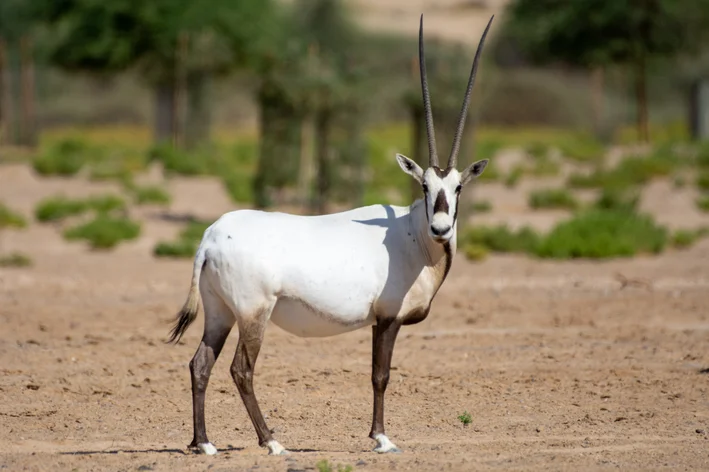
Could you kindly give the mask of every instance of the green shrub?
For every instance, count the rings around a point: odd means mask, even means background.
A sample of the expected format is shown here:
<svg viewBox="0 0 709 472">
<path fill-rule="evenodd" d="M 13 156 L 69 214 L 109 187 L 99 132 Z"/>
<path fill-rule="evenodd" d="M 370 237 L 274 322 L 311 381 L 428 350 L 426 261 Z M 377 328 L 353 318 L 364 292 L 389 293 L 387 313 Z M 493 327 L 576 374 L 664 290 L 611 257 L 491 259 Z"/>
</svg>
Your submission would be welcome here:
<svg viewBox="0 0 709 472">
<path fill-rule="evenodd" d="M 159 242 L 154 248 L 153 252 L 156 257 L 190 258 L 195 255 L 198 245 L 194 241 L 181 239 L 174 242 Z"/>
<path fill-rule="evenodd" d="M 623 190 L 611 188 L 603 189 L 601 194 L 594 204 L 595 208 L 603 210 L 617 210 L 633 212 L 637 209 L 639 198 L 638 193 L 632 190 Z"/>
<path fill-rule="evenodd" d="M 251 175 L 244 172 L 234 172 L 226 175 L 221 179 L 226 189 L 232 200 L 237 203 L 254 203 L 254 189 Z"/>
<path fill-rule="evenodd" d="M 16 228 L 24 228 L 27 224 L 25 218 L 21 215 L 13 211 L 1 202 L 0 205 L 0 229 L 9 228 L 13 227 Z"/>
<path fill-rule="evenodd" d="M 704 212 L 709 212 L 709 195 L 702 195 L 696 200 L 696 204 L 699 209 Z"/>
<path fill-rule="evenodd" d="M 702 170 L 699 174 L 697 178 L 696 183 L 698 188 L 704 191 L 709 191 L 709 170 Z"/>
<path fill-rule="evenodd" d="M 533 252 L 539 241 L 539 236 L 535 231 L 528 227 L 524 227 L 517 231 L 511 230 L 505 225 L 501 225 L 495 227 L 473 226 L 462 233 L 460 239 L 462 248 L 468 245 L 475 245 L 480 246 L 494 252 L 501 252 L 528 253 Z"/>
<path fill-rule="evenodd" d="M 472 418 L 470 414 L 466 411 L 459 415 L 458 417 L 459 421 L 465 426 L 466 426 L 472 422 Z"/>
<path fill-rule="evenodd" d="M 565 140 L 559 143 L 559 148 L 563 156 L 572 160 L 579 162 L 599 162 L 603 160 L 605 152 L 603 145 L 592 137 L 586 136 Z"/>
<path fill-rule="evenodd" d="M 556 176 L 560 174 L 561 170 L 560 164 L 556 161 L 549 157 L 544 157 L 536 160 L 528 172 L 532 175 L 537 177 L 541 177 Z"/>
<path fill-rule="evenodd" d="M 86 201 L 69 199 L 62 196 L 52 197 L 40 201 L 35 210 L 35 216 L 37 220 L 43 222 L 58 221 L 71 216 L 79 215 L 87 211 L 90 208 Z"/>
<path fill-rule="evenodd" d="M 568 185 L 575 188 L 609 188 L 622 189 L 645 184 L 653 178 L 671 175 L 677 164 L 672 155 L 656 154 L 646 157 L 629 157 L 621 161 L 615 168 L 607 170 L 598 168 L 591 175 L 573 174 L 569 177 Z"/>
<path fill-rule="evenodd" d="M 485 246 L 473 243 L 466 243 L 461 248 L 464 255 L 470 260 L 477 261 L 484 260 L 488 254 L 488 250 Z"/>
<path fill-rule="evenodd" d="M 484 200 L 475 200 L 472 204 L 472 208 L 473 212 L 480 213 L 486 213 L 491 211 L 492 209 L 492 205 L 490 201 Z"/>
<path fill-rule="evenodd" d="M 160 205 L 169 205 L 171 202 L 171 195 L 164 189 L 157 186 L 133 186 L 132 190 L 135 202 L 139 205 L 145 205 L 149 204 Z"/>
<path fill-rule="evenodd" d="M 650 216 L 632 213 L 627 211 L 591 209 L 557 225 L 538 245 L 535 252 L 540 257 L 561 259 L 578 258 L 606 258 L 618 256 L 630 256 L 640 253 L 660 253 L 667 243 L 667 230 L 657 225 Z"/>
<path fill-rule="evenodd" d="M 153 252 L 156 257 L 169 257 L 190 258 L 194 256 L 206 229 L 213 223 L 204 221 L 190 221 L 187 225 L 181 232 L 177 240 L 172 242 L 161 241 L 154 248 Z"/>
<path fill-rule="evenodd" d="M 514 188 L 519 182 L 524 173 L 524 168 L 521 166 L 515 166 L 510 172 L 505 179 L 504 183 L 506 187 L 510 188 Z"/>
<path fill-rule="evenodd" d="M 104 214 L 98 214 L 94 219 L 86 223 L 67 229 L 64 233 L 64 237 L 69 240 L 75 240 L 82 239 L 88 241 L 93 249 L 104 249 L 113 248 L 122 241 L 136 239 L 140 233 L 140 224 L 123 217 L 115 217 Z"/>
<path fill-rule="evenodd" d="M 673 233 L 671 238 L 673 247 L 681 249 L 687 248 L 691 246 L 698 240 L 704 237 L 706 237 L 709 232 L 709 228 L 700 228 L 694 230 L 680 229 Z"/>
<path fill-rule="evenodd" d="M 84 142 L 73 138 L 69 138 L 60 141 L 52 145 L 36 156 L 33 161 L 33 168 L 38 174 L 46 176 L 50 175 L 71 176 L 76 175 L 81 169 L 87 161 L 88 147 Z"/>
<path fill-rule="evenodd" d="M 23 254 L 15 252 L 5 255 L 0 256 L 0 267 L 6 267 L 4 268 L 15 267 L 27 267 L 32 265 L 31 259 L 27 256 Z"/>
<path fill-rule="evenodd" d="M 207 175 L 211 173 L 209 163 L 205 156 L 199 155 L 195 152 L 188 152 L 178 149 L 170 145 L 164 144 L 153 147 L 149 152 L 149 161 L 157 160 L 162 163 L 165 172 L 188 176 Z"/>
<path fill-rule="evenodd" d="M 566 189 L 545 189 L 531 192 L 529 199 L 529 206 L 534 209 L 566 209 L 573 210 L 578 207 L 578 202 L 574 196 Z"/>
<path fill-rule="evenodd" d="M 528 144 L 526 148 L 526 152 L 536 160 L 543 160 L 547 158 L 550 151 L 549 147 L 545 143 L 539 142 L 533 142 Z"/>
<path fill-rule="evenodd" d="M 92 196 L 85 200 L 87 207 L 99 213 L 109 213 L 115 211 L 123 211 L 126 207 L 125 201 L 119 196 L 107 194 L 107 195 Z"/>
</svg>

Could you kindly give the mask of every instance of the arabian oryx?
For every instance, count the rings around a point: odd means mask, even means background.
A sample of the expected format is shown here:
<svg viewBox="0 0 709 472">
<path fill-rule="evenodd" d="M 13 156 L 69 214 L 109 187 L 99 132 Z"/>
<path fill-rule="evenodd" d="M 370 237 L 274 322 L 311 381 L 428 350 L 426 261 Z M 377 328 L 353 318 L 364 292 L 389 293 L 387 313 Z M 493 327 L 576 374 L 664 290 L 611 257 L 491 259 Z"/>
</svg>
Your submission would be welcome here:
<svg viewBox="0 0 709 472">
<path fill-rule="evenodd" d="M 422 15 L 419 36 L 419 60 L 429 153 L 429 166 L 425 171 L 412 160 L 398 153 L 396 157 L 401 168 L 421 184 L 424 196 L 407 207 L 375 205 L 322 216 L 298 216 L 282 213 L 242 210 L 226 213 L 207 229 L 196 253 L 189 295 L 175 322 L 169 342 L 177 342 L 196 318 L 201 294 L 205 313 L 204 334 L 190 365 L 193 401 L 194 434 L 191 446 L 211 455 L 218 451 L 207 438 L 205 422 L 205 393 L 212 368 L 234 324 L 238 324 L 239 338 L 231 373 L 256 432 L 260 445 L 268 447 L 270 454 L 288 453 L 273 437 L 260 410 L 253 388 L 253 373 L 268 321 L 299 337 L 329 337 L 371 325 L 373 334 L 372 372 L 373 398 L 373 421 L 369 437 L 378 442 L 374 450 L 379 453 L 400 451 L 384 433 L 384 396 L 389 378 L 394 343 L 401 326 L 419 323 L 427 317 L 434 297 L 448 274 L 456 248 L 456 219 L 461 188 L 483 172 L 488 160 L 476 162 L 460 172 L 455 168 L 463 129 L 481 51 L 492 20 L 488 23 L 477 48 L 447 166 L 439 167 L 425 66 Z"/>
</svg>

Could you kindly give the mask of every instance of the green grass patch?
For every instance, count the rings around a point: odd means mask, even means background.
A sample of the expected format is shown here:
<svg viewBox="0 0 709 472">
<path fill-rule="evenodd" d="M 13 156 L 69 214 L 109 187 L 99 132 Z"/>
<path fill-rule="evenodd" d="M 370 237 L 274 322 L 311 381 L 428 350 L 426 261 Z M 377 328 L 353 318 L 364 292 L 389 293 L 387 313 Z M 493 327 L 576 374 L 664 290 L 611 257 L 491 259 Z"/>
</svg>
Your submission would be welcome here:
<svg viewBox="0 0 709 472">
<path fill-rule="evenodd" d="M 488 251 L 506 253 L 532 253 L 539 242 L 539 235 L 528 226 L 516 231 L 511 229 L 506 224 L 492 227 L 473 226 L 463 231 L 459 238 L 461 247 L 476 246 L 487 249 Z"/>
<path fill-rule="evenodd" d="M 639 201 L 639 193 L 633 190 L 624 190 L 613 188 L 603 189 L 603 190 L 593 205 L 596 209 L 605 210 L 615 210 L 633 212 L 637 209 Z"/>
<path fill-rule="evenodd" d="M 69 217 L 83 214 L 89 211 L 94 211 L 98 213 L 111 213 L 117 211 L 125 211 L 126 207 L 126 203 L 120 196 L 107 194 L 92 196 L 85 199 L 70 199 L 63 196 L 51 197 L 40 201 L 35 210 L 35 217 L 38 221 L 43 222 L 60 221 Z"/>
<path fill-rule="evenodd" d="M 523 166 L 517 165 L 510 170 L 509 174 L 505 177 L 504 181 L 504 185 L 509 188 L 515 188 L 519 182 L 524 174 L 525 170 Z"/>
<path fill-rule="evenodd" d="M 468 426 L 471 422 L 472 424 L 472 418 L 470 414 L 466 411 L 463 412 L 463 413 L 458 416 L 458 420 L 465 426 Z"/>
<path fill-rule="evenodd" d="M 492 211 L 492 205 L 490 201 L 486 200 L 475 200 L 471 206 L 473 212 L 478 213 L 487 213 Z"/>
<path fill-rule="evenodd" d="M 680 249 L 684 249 L 692 246 L 696 241 L 709 235 L 709 228 L 705 227 L 692 230 L 682 229 L 676 231 L 672 234 L 671 241 L 673 247 Z"/>
<path fill-rule="evenodd" d="M 614 169 L 604 169 L 598 168 L 592 173 L 587 175 L 579 174 L 573 174 L 569 177 L 568 185 L 574 188 L 613 188 L 620 189 L 647 184 L 652 178 L 669 176 L 676 169 L 677 162 L 670 156 L 657 154 L 649 156 L 639 156 L 629 157 L 623 160 Z"/>
<path fill-rule="evenodd" d="M 573 210 L 578 208 L 579 204 L 576 198 L 566 189 L 561 188 L 559 189 L 546 189 L 534 191 L 530 194 L 528 202 L 530 207 L 534 209 L 562 209 Z"/>
<path fill-rule="evenodd" d="M 205 231 L 213 223 L 205 221 L 191 221 L 183 228 L 176 241 L 164 241 L 160 242 L 154 247 L 153 254 L 158 257 L 186 258 L 190 258 L 194 256 Z"/>
<path fill-rule="evenodd" d="M 67 229 L 64 233 L 64 237 L 69 240 L 83 240 L 88 241 L 91 247 L 95 249 L 109 249 L 114 247 L 123 241 L 132 240 L 136 238 L 140 235 L 140 224 L 123 217 L 116 217 L 105 214 L 98 214 L 94 219 L 86 223 Z"/>
<path fill-rule="evenodd" d="M 158 186 L 146 185 L 148 186 L 133 186 L 131 190 L 135 203 L 139 205 L 159 205 L 166 206 L 170 204 L 172 199 L 170 194 L 163 188 Z"/>
<path fill-rule="evenodd" d="M 709 212 L 709 195 L 702 195 L 696 200 L 696 204 L 698 209 L 704 212 Z"/>
<path fill-rule="evenodd" d="M 22 228 L 26 227 L 27 223 L 24 217 L 20 214 L 15 212 L 8 207 L 4 204 L 0 202 L 0 229 L 11 228 Z"/>
<path fill-rule="evenodd" d="M 44 176 L 56 175 L 61 176 L 72 176 L 77 174 L 88 160 L 89 147 L 86 143 L 78 139 L 72 138 L 67 138 L 56 142 L 40 152 L 33 160 L 33 167 L 36 172 Z"/>
<path fill-rule="evenodd" d="M 14 252 L 6 255 L 0 255 L 0 267 L 7 268 L 14 268 L 27 267 L 32 265 L 32 261 L 30 257 L 21 253 Z"/>
<path fill-rule="evenodd" d="M 62 196 L 58 196 L 45 199 L 39 202 L 35 209 L 35 217 L 38 221 L 43 222 L 59 221 L 68 217 L 82 214 L 89 210 L 89 206 L 85 200 L 69 199 Z"/>
<path fill-rule="evenodd" d="M 704 191 L 709 191 L 709 170 L 702 170 L 697 177 L 696 182 L 697 187 L 701 190 Z"/>
<path fill-rule="evenodd" d="M 668 237 L 667 230 L 657 225 L 650 216 L 619 210 L 606 210 L 592 209 L 576 215 L 569 220 L 560 223 L 545 237 L 541 241 L 534 252 L 540 257 L 559 259 L 586 258 L 594 259 L 631 256 L 642 253 L 656 254 L 662 251 L 667 243 Z"/>
</svg>

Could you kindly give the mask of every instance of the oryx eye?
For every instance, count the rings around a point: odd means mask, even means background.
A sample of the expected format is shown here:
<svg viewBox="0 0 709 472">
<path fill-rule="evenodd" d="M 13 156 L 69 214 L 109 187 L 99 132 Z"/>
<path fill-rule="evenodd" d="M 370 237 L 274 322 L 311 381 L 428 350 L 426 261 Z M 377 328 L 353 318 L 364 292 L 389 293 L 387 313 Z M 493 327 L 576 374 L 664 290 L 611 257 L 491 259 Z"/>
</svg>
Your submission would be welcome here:
<svg viewBox="0 0 709 472">
<path fill-rule="evenodd" d="M 460 185 L 458 185 L 455 190 L 456 193 L 460 193 L 461 189 L 462 191 L 462 186 Z"/>
<path fill-rule="evenodd" d="M 422 184 L 422 189 L 424 193 L 428 193 L 428 188 L 427 184 L 423 183 L 425 184 Z"/>
</svg>

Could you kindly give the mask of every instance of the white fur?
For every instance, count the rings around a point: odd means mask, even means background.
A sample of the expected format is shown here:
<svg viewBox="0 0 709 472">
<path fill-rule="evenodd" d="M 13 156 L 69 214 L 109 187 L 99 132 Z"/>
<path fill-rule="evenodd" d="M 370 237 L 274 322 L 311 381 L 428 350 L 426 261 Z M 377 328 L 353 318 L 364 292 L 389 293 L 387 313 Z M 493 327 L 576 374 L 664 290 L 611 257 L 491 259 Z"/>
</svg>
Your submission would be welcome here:
<svg viewBox="0 0 709 472">
<path fill-rule="evenodd" d="M 218 451 L 217 450 L 217 449 L 213 444 L 209 443 L 202 443 L 198 445 L 198 449 L 200 449 L 200 451 L 206 455 L 216 455 Z"/>
<path fill-rule="evenodd" d="M 201 290 L 205 305 L 212 296 L 224 301 L 238 319 L 256 317 L 272 304 L 273 311 L 264 315 L 281 328 L 299 336 L 312 337 L 332 336 L 374 324 L 376 312 L 388 316 L 404 316 L 415 308 L 429 303 L 438 287 L 434 264 L 443 257 L 443 248 L 427 236 L 423 202 L 416 202 L 411 208 L 376 205 L 330 215 L 310 217 L 246 210 L 237 211 L 225 214 L 206 231 L 195 261 L 206 260 L 202 281 L 208 285 Z"/>
<path fill-rule="evenodd" d="M 386 435 L 382 434 L 377 434 L 374 439 L 377 441 L 377 446 L 373 450 L 378 453 L 388 453 L 386 452 L 398 453 L 402 451 L 393 443 L 389 439 Z"/>
<path fill-rule="evenodd" d="M 272 455 L 288 455 L 289 453 L 279 442 L 275 440 L 272 440 L 268 441 L 267 446 L 269 450 L 269 454 Z"/>
</svg>

